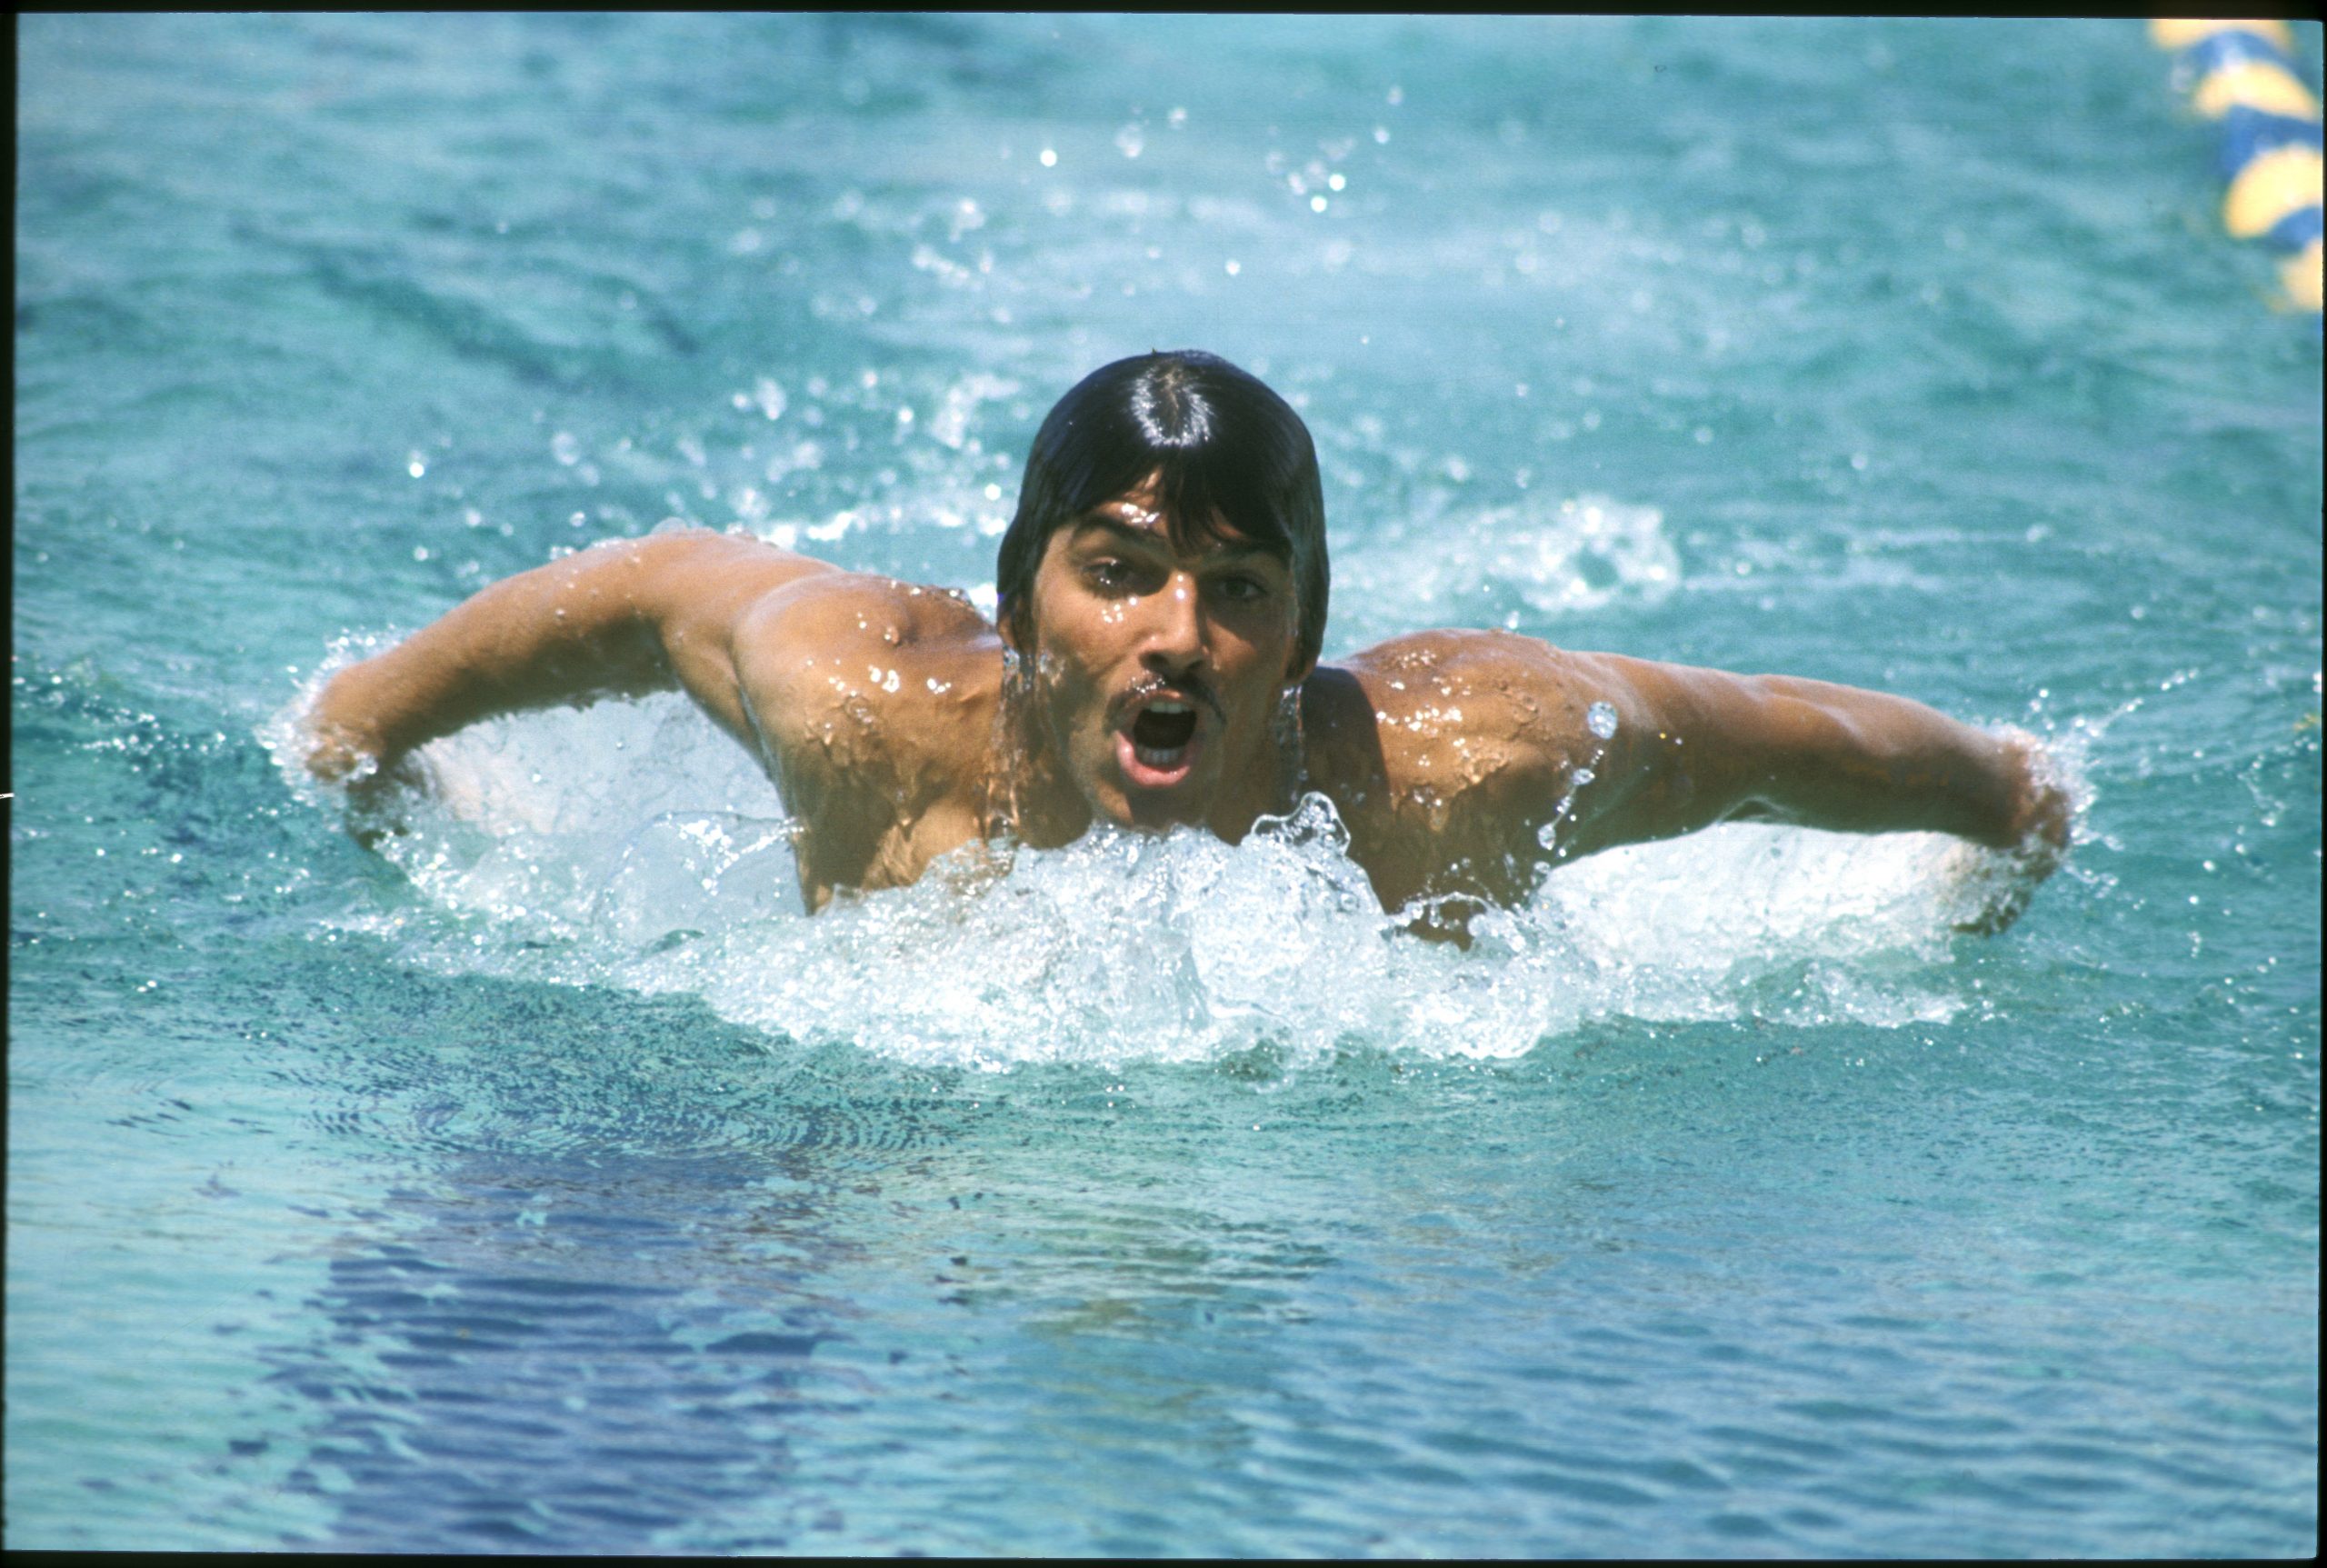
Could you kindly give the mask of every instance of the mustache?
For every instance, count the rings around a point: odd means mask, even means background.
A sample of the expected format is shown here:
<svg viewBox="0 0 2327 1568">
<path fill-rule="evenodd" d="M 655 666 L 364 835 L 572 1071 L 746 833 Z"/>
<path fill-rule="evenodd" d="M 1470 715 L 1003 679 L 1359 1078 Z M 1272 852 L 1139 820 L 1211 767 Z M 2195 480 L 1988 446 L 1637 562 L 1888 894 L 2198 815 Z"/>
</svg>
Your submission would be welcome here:
<svg viewBox="0 0 2327 1568">
<path fill-rule="evenodd" d="M 1224 724 L 1225 715 L 1218 699 L 1201 676 L 1193 673 L 1176 681 L 1170 681 L 1152 673 L 1142 674 L 1113 704 L 1113 716 L 1118 723 L 1154 697 L 1167 694 L 1178 699 L 1199 704 L 1210 710 L 1215 718 Z"/>
</svg>

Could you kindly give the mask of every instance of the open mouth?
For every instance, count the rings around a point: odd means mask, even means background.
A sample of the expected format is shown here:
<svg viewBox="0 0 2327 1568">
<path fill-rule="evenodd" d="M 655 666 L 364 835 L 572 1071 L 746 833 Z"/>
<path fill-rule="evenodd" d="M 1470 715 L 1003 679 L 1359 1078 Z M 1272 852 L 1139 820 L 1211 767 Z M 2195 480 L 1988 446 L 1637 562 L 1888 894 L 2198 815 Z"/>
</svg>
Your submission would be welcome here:
<svg viewBox="0 0 2327 1568">
<path fill-rule="evenodd" d="M 1146 703 L 1118 734 L 1119 754 L 1125 774 L 1134 784 L 1146 788 L 1161 788 L 1177 784 L 1189 774 L 1198 748 L 1199 714 L 1193 704 L 1172 698 L 1157 698 Z"/>
<path fill-rule="evenodd" d="M 1197 714 L 1192 706 L 1170 702 L 1159 702 L 1142 711 L 1132 726 L 1131 736 L 1140 761 L 1154 767 L 1165 767 L 1176 763 L 1196 730 Z"/>
</svg>

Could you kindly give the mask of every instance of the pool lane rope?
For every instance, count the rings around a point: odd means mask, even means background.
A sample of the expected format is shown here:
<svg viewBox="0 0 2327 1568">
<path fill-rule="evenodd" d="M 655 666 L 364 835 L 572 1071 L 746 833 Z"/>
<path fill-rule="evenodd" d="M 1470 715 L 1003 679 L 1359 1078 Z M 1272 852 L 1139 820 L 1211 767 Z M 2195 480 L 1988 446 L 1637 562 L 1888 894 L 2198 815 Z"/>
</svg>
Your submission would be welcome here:
<svg viewBox="0 0 2327 1568">
<path fill-rule="evenodd" d="M 2285 24 L 2278 20 L 2152 19 L 2149 35 L 2158 47 L 2176 53 L 2172 77 L 2198 115 L 2222 123 L 2221 165 L 2227 185 L 2222 210 L 2223 226 L 2236 238 L 2260 241 L 2287 255 L 2280 268 L 2280 278 L 2295 308 L 2321 313 L 2322 287 L 2322 171 L 2321 104 L 2297 74 L 2292 36 Z"/>
</svg>

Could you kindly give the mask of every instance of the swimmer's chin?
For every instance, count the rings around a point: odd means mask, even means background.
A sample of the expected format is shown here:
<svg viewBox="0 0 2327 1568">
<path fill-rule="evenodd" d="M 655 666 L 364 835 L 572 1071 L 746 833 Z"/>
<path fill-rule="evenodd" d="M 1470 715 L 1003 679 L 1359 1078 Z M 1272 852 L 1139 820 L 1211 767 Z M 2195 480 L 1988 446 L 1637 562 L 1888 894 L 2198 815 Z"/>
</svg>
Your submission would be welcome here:
<svg viewBox="0 0 2327 1568">
<path fill-rule="evenodd" d="M 1113 801 L 1094 803 L 1093 824 L 1110 829 L 1151 836 L 1162 836 L 1182 829 L 1202 827 L 1205 821 L 1204 802 L 1192 797 L 1180 800 L 1120 796 Z"/>
</svg>

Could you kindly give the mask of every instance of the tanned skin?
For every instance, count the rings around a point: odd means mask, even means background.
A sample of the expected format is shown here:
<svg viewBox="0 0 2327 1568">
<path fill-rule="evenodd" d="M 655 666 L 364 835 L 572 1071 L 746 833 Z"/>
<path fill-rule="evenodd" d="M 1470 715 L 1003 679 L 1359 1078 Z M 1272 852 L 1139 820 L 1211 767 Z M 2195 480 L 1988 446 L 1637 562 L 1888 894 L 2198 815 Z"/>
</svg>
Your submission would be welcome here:
<svg viewBox="0 0 2327 1568">
<path fill-rule="evenodd" d="M 1035 848 L 1068 844 L 1102 821 L 1144 831 L 1193 824 L 1235 844 L 1263 814 L 1285 809 L 1284 693 L 1297 692 L 1303 786 L 1330 797 L 1385 912 L 1441 899 L 1417 929 L 1461 937 L 1469 907 L 1523 901 L 1546 864 L 1740 819 L 1855 832 L 1938 831 L 2022 854 L 2023 891 L 1995 924 L 2006 924 L 2067 848 L 2072 807 L 2025 740 L 2000 738 L 1897 696 L 1811 680 L 1734 674 L 1555 647 L 1518 634 L 1444 629 L 1395 637 L 1334 664 L 1301 665 L 1297 596 L 1285 562 L 1228 531 L 1183 550 L 1154 510 L 1153 480 L 1052 534 L 1029 593 L 996 626 L 957 594 L 853 572 L 745 538 L 693 530 L 603 544 L 490 586 L 395 648 L 339 672 L 314 705 L 308 767 L 324 779 L 382 777 L 425 742 L 498 714 L 681 689 L 761 762 L 794 820 L 802 889 L 812 912 L 841 890 L 912 884 L 939 856 L 1005 829 Z M 1588 720 L 1594 704 L 1613 708 L 1616 727 L 1603 738 Z M 1006 678 L 1020 685 L 999 727 Z"/>
</svg>

